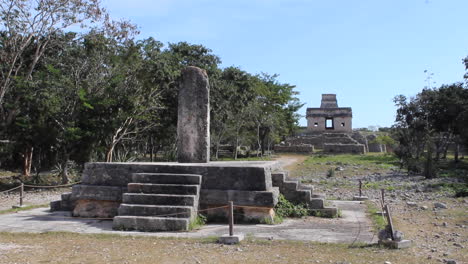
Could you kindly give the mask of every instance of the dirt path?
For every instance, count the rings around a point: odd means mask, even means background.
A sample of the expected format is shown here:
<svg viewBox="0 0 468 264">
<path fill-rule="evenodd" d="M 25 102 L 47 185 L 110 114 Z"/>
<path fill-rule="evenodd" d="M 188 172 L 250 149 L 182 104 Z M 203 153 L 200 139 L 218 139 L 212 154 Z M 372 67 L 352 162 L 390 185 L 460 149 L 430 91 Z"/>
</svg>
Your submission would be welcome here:
<svg viewBox="0 0 468 264">
<path fill-rule="evenodd" d="M 290 171 L 294 171 L 297 167 L 299 165 L 305 161 L 309 156 L 310 155 L 292 154 L 280 154 L 275 160 L 280 162 L 281 166 L 286 170 Z"/>
</svg>

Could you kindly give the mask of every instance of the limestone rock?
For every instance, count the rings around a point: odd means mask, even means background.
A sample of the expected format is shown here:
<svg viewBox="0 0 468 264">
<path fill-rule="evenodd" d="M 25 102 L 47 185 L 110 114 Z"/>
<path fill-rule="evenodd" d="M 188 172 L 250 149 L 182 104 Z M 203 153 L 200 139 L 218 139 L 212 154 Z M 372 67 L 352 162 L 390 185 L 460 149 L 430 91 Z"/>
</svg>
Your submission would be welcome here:
<svg viewBox="0 0 468 264">
<path fill-rule="evenodd" d="M 436 202 L 435 204 L 434 202 L 434 208 L 446 209 L 448 208 L 446 204 L 440 202 Z"/>
<path fill-rule="evenodd" d="M 208 75 L 203 69 L 189 66 L 182 71 L 182 84 L 179 90 L 178 103 L 178 122 L 177 126 L 178 144 L 178 161 L 186 163 L 205 163 L 209 161 L 210 155 L 210 121 L 209 117 L 210 113 L 209 104 L 209 86 Z"/>
<path fill-rule="evenodd" d="M 110 201 L 88 200 L 78 200 L 74 210 L 73 211 L 73 216 L 81 217 L 100 218 L 112 218 L 116 216 L 120 202 Z"/>
</svg>

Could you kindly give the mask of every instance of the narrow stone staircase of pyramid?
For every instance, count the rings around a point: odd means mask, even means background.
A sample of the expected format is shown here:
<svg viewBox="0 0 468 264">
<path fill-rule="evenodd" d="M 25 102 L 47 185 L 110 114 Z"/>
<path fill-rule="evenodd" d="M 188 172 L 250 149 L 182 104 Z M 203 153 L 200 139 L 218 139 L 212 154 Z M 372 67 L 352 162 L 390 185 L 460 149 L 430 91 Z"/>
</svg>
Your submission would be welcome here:
<svg viewBox="0 0 468 264">
<path fill-rule="evenodd" d="M 128 192 L 123 194 L 123 200 L 118 210 L 118 214 L 113 221 L 113 228 L 117 230 L 132 230 L 152 232 L 157 231 L 181 231 L 188 230 L 191 222 L 197 215 L 198 206 L 201 181 L 201 175 L 189 174 L 157 173 L 136 173 L 132 175 L 132 182 L 128 184 Z"/>
</svg>

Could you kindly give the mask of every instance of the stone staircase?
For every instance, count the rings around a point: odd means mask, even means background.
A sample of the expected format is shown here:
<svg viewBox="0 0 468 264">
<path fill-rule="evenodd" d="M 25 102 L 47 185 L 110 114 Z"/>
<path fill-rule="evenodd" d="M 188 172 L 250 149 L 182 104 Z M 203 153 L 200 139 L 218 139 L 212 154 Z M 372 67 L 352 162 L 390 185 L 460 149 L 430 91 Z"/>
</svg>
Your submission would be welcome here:
<svg viewBox="0 0 468 264">
<path fill-rule="evenodd" d="M 132 182 L 128 184 L 128 192 L 123 194 L 122 203 L 118 210 L 118 216 L 114 217 L 113 224 L 113 228 L 117 230 L 158 231 L 179 231 L 188 230 L 190 223 L 197 215 L 198 206 L 201 181 L 201 175 L 189 174 L 157 173 L 136 173 L 132 175 Z"/>
<path fill-rule="evenodd" d="M 319 212 L 320 215 L 327 217 L 335 217 L 338 212 L 336 207 L 325 207 L 324 200 L 325 196 L 322 194 L 314 193 L 314 189 L 312 185 L 301 184 L 301 181 L 288 179 L 288 172 L 284 171 L 278 172 L 272 172 L 272 183 L 274 187 L 279 187 L 280 194 L 283 194 L 286 199 L 294 203 L 298 204 L 302 203 L 308 205 L 309 209 L 315 213 Z"/>
</svg>

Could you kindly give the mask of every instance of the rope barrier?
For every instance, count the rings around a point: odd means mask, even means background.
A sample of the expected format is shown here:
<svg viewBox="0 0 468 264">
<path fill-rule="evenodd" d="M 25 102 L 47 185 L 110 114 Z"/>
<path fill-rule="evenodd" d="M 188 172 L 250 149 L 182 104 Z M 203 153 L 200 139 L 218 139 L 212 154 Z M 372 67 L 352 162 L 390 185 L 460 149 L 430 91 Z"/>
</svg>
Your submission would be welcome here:
<svg viewBox="0 0 468 264">
<path fill-rule="evenodd" d="M 26 185 L 25 183 L 24 187 L 35 188 L 57 188 L 72 187 L 74 185 L 79 184 L 82 182 L 77 182 L 75 183 L 63 185 L 46 186 L 34 185 Z"/>
<path fill-rule="evenodd" d="M 32 185 L 30 185 L 25 184 L 22 186 L 26 187 L 31 188 L 57 188 L 72 187 L 74 185 L 79 184 L 82 182 L 77 182 L 75 183 L 64 185 L 46 186 Z M 17 189 L 21 188 L 21 185 L 18 186 L 8 190 L 2 191 L 0 191 L 0 194 L 10 192 Z"/>
<path fill-rule="evenodd" d="M 11 189 L 5 191 L 1 191 L 0 194 L 2 193 L 6 193 L 17 189 L 21 188 L 21 184 L 20 186 L 15 187 Z"/>
</svg>

